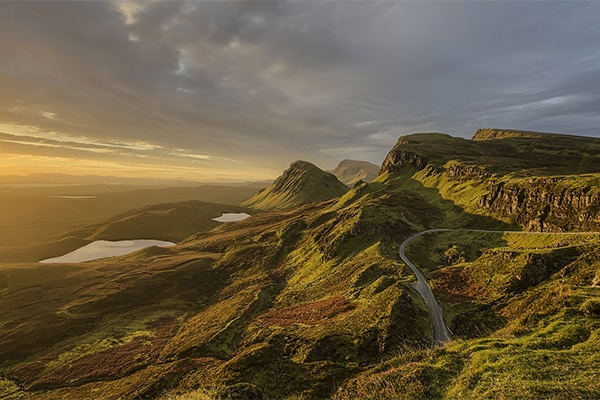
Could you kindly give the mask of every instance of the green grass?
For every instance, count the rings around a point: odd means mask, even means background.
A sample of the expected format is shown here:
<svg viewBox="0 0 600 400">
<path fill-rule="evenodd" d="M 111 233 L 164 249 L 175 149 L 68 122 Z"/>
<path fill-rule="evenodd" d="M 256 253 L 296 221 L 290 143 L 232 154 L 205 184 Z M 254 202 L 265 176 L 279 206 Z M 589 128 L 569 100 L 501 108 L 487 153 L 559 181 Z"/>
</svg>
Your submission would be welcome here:
<svg viewBox="0 0 600 400">
<path fill-rule="evenodd" d="M 557 399 L 586 399 L 597 398 L 600 394 L 600 385 L 597 373 L 600 367 L 600 358 L 598 354 L 600 347 L 598 323 L 591 323 L 596 326 L 590 336 L 589 329 L 590 322 L 584 322 L 584 327 L 580 328 L 564 323 L 553 331 L 545 333 L 543 339 L 534 335 L 528 335 L 515 339 L 482 339 L 456 342 L 438 350 L 416 350 L 394 358 L 347 382 L 336 393 L 335 399 L 364 398 L 402 398 L 487 399 L 491 398 L 506 399 L 548 398 Z"/>
<path fill-rule="evenodd" d="M 215 212 L 231 211 L 198 202 L 161 205 L 138 209 L 77 231 L 76 240 L 149 232 L 185 239 L 169 250 L 148 249 L 126 256 L 76 265 L 4 264 L 0 266 L 0 337 L 0 394 L 37 398 L 225 398 L 260 393 L 266 398 L 381 398 L 599 398 L 598 384 L 600 323 L 597 314 L 600 280 L 597 235 L 538 235 L 461 232 L 428 234 L 413 242 L 407 253 L 425 271 L 456 340 L 443 348 L 433 348 L 430 316 L 420 296 L 409 286 L 415 278 L 397 256 L 398 244 L 418 231 L 436 227 L 516 227 L 475 206 L 491 184 L 502 179 L 523 184 L 532 172 L 526 152 L 541 154 L 538 169 L 555 157 L 557 139 L 553 137 L 538 150 L 530 138 L 512 134 L 493 140 L 468 141 L 443 135 L 414 135 L 399 144 L 426 155 L 435 164 L 418 171 L 410 164 L 339 194 L 327 201 L 258 214 L 244 221 L 216 226 L 204 223 Z M 330 179 L 308 167 L 307 176 L 291 174 L 271 187 L 283 196 L 270 204 L 279 207 L 290 198 L 304 202 L 315 201 L 311 190 Z M 565 177 L 560 187 L 582 191 L 595 175 L 584 178 Z M 522 142 L 525 150 L 509 162 L 505 155 Z M 594 155 L 582 167 L 595 166 Z M 295 193 L 297 183 L 308 192 Z"/>
<path fill-rule="evenodd" d="M 482 250 L 480 256 L 452 267 L 434 261 L 434 257 L 420 257 L 421 262 L 428 265 L 431 275 L 458 268 L 473 276 L 475 282 L 486 267 L 493 271 L 488 277 L 496 279 L 523 264 L 519 259 L 537 260 L 532 255 L 540 256 L 558 270 L 516 295 L 509 294 L 510 286 L 488 282 L 481 293 L 474 293 L 470 300 L 444 297 L 442 291 L 437 293 L 447 311 L 446 316 L 451 321 L 463 313 L 470 320 L 484 321 L 483 311 L 487 310 L 501 317 L 501 324 L 487 331 L 468 334 L 441 349 L 408 351 L 381 364 L 344 383 L 335 395 L 336 399 L 359 398 L 379 398 L 516 399 L 539 398 L 564 399 L 589 399 L 600 397 L 600 385 L 597 372 L 600 368 L 600 322 L 593 311 L 600 302 L 600 293 L 592 283 L 599 265 L 595 253 L 600 239 L 595 235 L 491 234 L 476 241 L 473 233 L 463 232 L 428 234 L 410 251 L 413 256 L 422 252 L 440 255 L 451 245 L 472 246 L 475 242 Z"/>
<path fill-rule="evenodd" d="M 7 188 L 6 192 L 0 192 L 0 260 L 5 260 L 1 252 L 6 248 L 17 248 L 43 242 L 53 241 L 78 228 L 104 222 L 109 218 L 127 211 L 161 203 L 183 202 L 192 200 L 230 205 L 234 206 L 253 196 L 258 189 L 256 185 L 234 186 L 205 185 L 193 187 L 178 187 L 115 185 L 82 185 L 78 186 L 34 188 Z M 95 196 L 95 198 L 83 199 L 63 199 L 52 196 L 75 195 Z"/>
<path fill-rule="evenodd" d="M 296 161 L 271 185 L 258 193 L 241 205 L 262 210 L 277 210 L 288 209 L 311 203 L 328 200 L 334 198 L 340 197 L 348 191 L 348 187 L 342 183 L 332 174 L 321 170 L 313 164 L 303 161 Z"/>
</svg>

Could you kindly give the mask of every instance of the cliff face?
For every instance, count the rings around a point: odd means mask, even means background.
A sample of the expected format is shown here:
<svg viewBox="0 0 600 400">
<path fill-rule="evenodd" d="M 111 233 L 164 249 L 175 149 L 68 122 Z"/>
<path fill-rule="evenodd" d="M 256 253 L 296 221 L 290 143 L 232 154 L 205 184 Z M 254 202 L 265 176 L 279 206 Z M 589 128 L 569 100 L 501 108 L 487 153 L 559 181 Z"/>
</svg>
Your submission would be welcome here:
<svg viewBox="0 0 600 400">
<path fill-rule="evenodd" d="M 412 152 L 400 150 L 395 151 L 391 151 L 386 157 L 381 167 L 380 174 L 387 172 L 387 173 L 391 173 L 398 172 L 402 166 L 406 165 L 410 165 L 414 167 L 418 170 L 423 170 L 428 163 L 428 161 L 426 158 L 419 154 Z"/>
<path fill-rule="evenodd" d="M 569 187 L 567 178 L 538 178 L 525 180 L 515 183 L 506 183 L 502 182 L 489 185 L 489 192 L 481 197 L 479 204 L 481 208 L 503 217 L 507 217 L 514 222 L 524 226 L 533 231 L 555 232 L 577 230 L 600 230 L 600 188 L 587 186 L 582 188 Z"/>
<path fill-rule="evenodd" d="M 552 136 L 561 136 L 556 134 L 530 131 L 512 130 L 489 128 L 481 128 L 483 129 L 478 129 L 473 137 L 473 141 L 484 140 L 504 139 L 509 138 L 540 138 Z"/>
<path fill-rule="evenodd" d="M 476 213 L 482 213 L 515 223 L 533 231 L 551 231 L 600 230 L 600 140 L 593 138 L 527 131 L 491 129 L 479 129 L 471 141 L 440 134 L 417 134 L 401 137 L 382 163 L 380 174 L 408 173 L 425 170 L 414 176 L 418 180 L 422 180 L 426 185 L 438 188 L 442 197 Z M 413 172 L 405 169 L 406 165 L 413 166 Z"/>
</svg>

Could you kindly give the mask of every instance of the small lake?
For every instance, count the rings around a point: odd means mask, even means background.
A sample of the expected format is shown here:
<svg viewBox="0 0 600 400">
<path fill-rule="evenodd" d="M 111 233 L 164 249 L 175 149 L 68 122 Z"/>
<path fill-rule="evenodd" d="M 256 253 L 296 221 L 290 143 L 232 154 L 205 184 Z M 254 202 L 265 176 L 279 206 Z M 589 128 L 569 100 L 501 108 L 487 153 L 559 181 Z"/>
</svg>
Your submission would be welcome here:
<svg viewBox="0 0 600 400">
<path fill-rule="evenodd" d="M 167 247 L 175 245 L 175 243 L 166 241 L 154 240 L 134 240 L 112 241 L 99 240 L 88 244 L 78 249 L 59 257 L 51 258 L 39 261 L 41 263 L 77 263 L 104 258 L 124 255 L 150 246 Z"/>
<path fill-rule="evenodd" d="M 221 217 L 211 219 L 220 222 L 234 222 L 243 220 L 249 217 L 250 217 L 250 215 L 246 213 L 223 213 Z"/>
</svg>

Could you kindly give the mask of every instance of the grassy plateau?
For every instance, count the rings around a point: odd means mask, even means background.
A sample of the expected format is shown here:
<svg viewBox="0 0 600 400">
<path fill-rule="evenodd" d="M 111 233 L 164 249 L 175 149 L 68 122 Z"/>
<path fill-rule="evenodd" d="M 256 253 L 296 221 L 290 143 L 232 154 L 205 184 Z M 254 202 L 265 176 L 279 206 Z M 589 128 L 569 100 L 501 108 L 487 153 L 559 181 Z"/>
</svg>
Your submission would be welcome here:
<svg viewBox="0 0 600 400">
<path fill-rule="evenodd" d="M 416 134 L 401 138 L 385 159 L 378 179 L 348 187 L 307 162 L 295 162 L 272 186 L 259 192 L 245 193 L 187 188 L 152 192 L 92 192 L 99 202 L 68 205 L 53 200 L 95 200 L 50 198 L 46 188 L 36 193 L 51 213 L 40 206 L 27 217 L 16 198 L 4 197 L 5 215 L 12 206 L 25 219 L 5 219 L 4 229 L 19 227 L 0 250 L 0 399 L 324 399 L 600 399 L 600 202 L 600 140 L 551 134 L 485 129 L 469 141 L 440 134 Z M 40 258 L 60 255 L 94 239 L 127 239 L 142 235 L 178 242 L 171 248 L 150 247 L 127 255 L 74 264 L 38 264 Z M 406 254 L 422 270 L 443 310 L 454 341 L 442 347 L 434 347 L 429 309 L 412 286 L 415 277 L 398 256 L 398 245 L 414 234 L 430 228 L 450 228 L 458 230 L 426 234 L 411 243 Z M 211 219 L 223 212 L 248 212 L 253 217 L 237 222 L 219 224 Z M 132 201 L 109 206 L 105 196 Z M 490 229 L 498 232 L 476 232 L 458 229 Z M 34 222 L 42 214 L 49 218 L 39 225 Z"/>
</svg>

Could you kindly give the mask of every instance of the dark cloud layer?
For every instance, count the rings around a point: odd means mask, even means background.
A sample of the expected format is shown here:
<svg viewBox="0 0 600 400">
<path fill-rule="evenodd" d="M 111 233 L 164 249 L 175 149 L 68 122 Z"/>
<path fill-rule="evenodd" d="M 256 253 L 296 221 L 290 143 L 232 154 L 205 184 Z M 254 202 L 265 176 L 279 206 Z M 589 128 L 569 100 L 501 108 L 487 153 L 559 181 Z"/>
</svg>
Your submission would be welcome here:
<svg viewBox="0 0 600 400">
<path fill-rule="evenodd" d="M 0 136 L 0 152 L 7 154 L 39 154 L 113 160 L 144 159 L 207 171 L 220 169 L 252 171 L 252 176 L 274 175 L 294 159 L 307 159 L 329 168 L 345 157 L 379 162 L 400 135 L 418 131 L 441 131 L 468 137 L 479 127 L 515 128 L 600 136 L 600 2 L 430 1 L 339 1 L 140 1 L 136 2 L 76 1 L 7 2 L 0 5 L 0 122 L 6 135 Z"/>
</svg>

